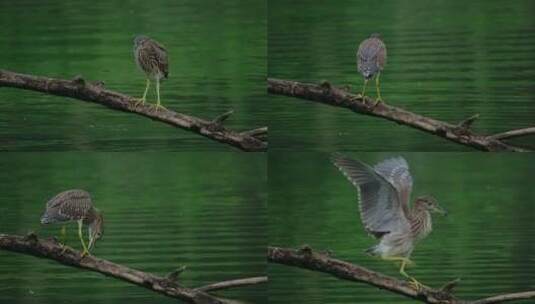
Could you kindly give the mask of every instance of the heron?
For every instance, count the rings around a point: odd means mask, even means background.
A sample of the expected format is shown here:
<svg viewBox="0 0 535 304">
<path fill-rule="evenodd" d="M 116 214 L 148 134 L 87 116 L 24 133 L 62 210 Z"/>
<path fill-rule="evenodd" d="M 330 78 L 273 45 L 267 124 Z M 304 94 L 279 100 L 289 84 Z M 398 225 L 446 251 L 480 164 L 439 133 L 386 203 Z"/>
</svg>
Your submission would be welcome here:
<svg viewBox="0 0 535 304">
<path fill-rule="evenodd" d="M 165 107 L 161 106 L 160 97 L 160 81 L 168 78 L 168 74 L 169 68 L 167 50 L 158 42 L 146 36 L 139 35 L 134 38 L 134 56 L 137 66 L 146 74 L 146 86 L 142 99 L 135 105 L 143 104 L 145 103 L 147 94 L 152 80 L 156 82 L 156 87 L 157 101 L 156 110 Z"/>
<path fill-rule="evenodd" d="M 90 195 L 87 191 L 78 189 L 73 189 L 59 193 L 48 201 L 46 205 L 46 209 L 40 220 L 42 224 L 61 223 L 66 223 L 76 221 L 78 224 L 78 235 L 83 247 L 82 257 L 87 255 L 97 240 L 101 238 L 103 234 L 103 213 L 94 207 Z M 82 234 L 82 228 L 84 224 L 88 225 L 89 243 L 87 247 Z M 65 225 L 63 225 L 61 230 L 62 242 L 62 246 L 64 246 L 65 230 Z"/>
<path fill-rule="evenodd" d="M 379 240 L 378 244 L 366 250 L 366 253 L 388 261 L 401 262 L 399 273 L 407 279 L 412 286 L 418 290 L 424 286 L 413 277 L 405 273 L 406 266 L 412 264 L 410 257 L 415 245 L 426 237 L 432 230 L 431 213 L 447 215 L 446 211 L 442 208 L 434 197 L 426 195 L 417 197 L 409 207 L 409 203 L 413 182 L 407 161 L 402 157 L 395 157 L 384 160 L 372 167 L 358 160 L 354 160 L 341 154 L 335 154 L 331 157 L 333 163 L 358 190 L 358 198 L 361 221 L 367 233 Z"/>
<path fill-rule="evenodd" d="M 366 39 L 360 43 L 356 56 L 358 70 L 364 78 L 364 83 L 361 96 L 365 98 L 365 92 L 368 81 L 375 76 L 377 95 L 375 106 L 382 101 L 380 90 L 380 75 L 387 61 L 387 52 L 386 47 L 381 38 L 381 35 L 377 33 L 373 33 Z"/>
</svg>

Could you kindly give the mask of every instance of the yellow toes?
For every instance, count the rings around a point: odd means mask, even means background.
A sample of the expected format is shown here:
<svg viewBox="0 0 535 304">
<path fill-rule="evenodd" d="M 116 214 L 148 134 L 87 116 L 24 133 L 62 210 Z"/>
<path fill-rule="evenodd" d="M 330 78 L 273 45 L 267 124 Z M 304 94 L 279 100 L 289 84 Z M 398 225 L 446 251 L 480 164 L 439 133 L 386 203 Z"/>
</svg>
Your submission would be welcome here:
<svg viewBox="0 0 535 304">
<path fill-rule="evenodd" d="M 144 105 L 146 101 L 145 99 L 141 98 L 142 99 L 138 99 L 138 100 L 135 104 L 136 107 L 140 105 Z"/>
</svg>

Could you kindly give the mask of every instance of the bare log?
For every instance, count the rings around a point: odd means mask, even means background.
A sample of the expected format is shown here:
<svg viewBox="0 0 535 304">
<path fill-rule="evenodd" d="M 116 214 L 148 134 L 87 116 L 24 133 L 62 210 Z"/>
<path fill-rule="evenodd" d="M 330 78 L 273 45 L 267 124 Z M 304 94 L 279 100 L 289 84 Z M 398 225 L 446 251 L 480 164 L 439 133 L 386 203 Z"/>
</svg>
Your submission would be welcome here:
<svg viewBox="0 0 535 304">
<path fill-rule="evenodd" d="M 188 303 L 217 304 L 221 304 L 240 303 L 241 302 L 216 297 L 203 291 L 189 288 L 182 286 L 176 282 L 176 275 L 171 279 L 162 277 L 149 273 L 138 270 L 90 255 L 82 257 L 81 252 L 68 247 L 63 247 L 54 239 L 45 240 L 39 239 L 35 234 L 31 233 L 26 236 L 0 234 L 0 249 L 34 256 L 53 260 L 65 265 L 101 273 L 107 276 L 122 280 L 129 283 L 137 285 L 172 298 L 180 299 Z M 178 272 L 184 269 L 179 268 Z"/>
<path fill-rule="evenodd" d="M 155 110 L 154 104 L 136 105 L 138 100 L 133 97 L 105 89 L 102 82 L 90 83 L 86 81 L 79 75 L 70 80 L 50 78 L 16 73 L 5 70 L 0 70 L 0 87 L 10 87 L 40 92 L 53 95 L 62 96 L 99 104 L 112 109 L 136 114 L 186 130 L 190 131 L 219 142 L 227 144 L 245 151 L 267 151 L 267 142 L 241 132 L 230 130 L 222 125 L 223 121 L 231 115 L 232 111 L 223 114 L 212 120 L 208 120 L 164 109 Z"/>
<path fill-rule="evenodd" d="M 370 98 L 353 94 L 343 89 L 335 87 L 326 82 L 319 85 L 276 79 L 268 79 L 268 92 L 272 94 L 288 96 L 318 102 L 329 105 L 348 109 L 357 113 L 381 118 L 414 128 L 446 139 L 450 141 L 484 151 L 503 151 L 526 152 L 530 150 L 505 143 L 501 139 L 494 136 L 482 135 L 476 133 L 469 129 L 473 122 L 478 118 L 477 114 L 457 124 L 452 124 L 416 114 L 400 108 L 382 102 L 375 106 L 375 101 Z"/>
<path fill-rule="evenodd" d="M 473 301 L 459 299 L 453 295 L 453 288 L 459 283 L 458 279 L 447 283 L 441 289 L 436 289 L 425 286 L 419 290 L 415 289 L 406 282 L 397 279 L 342 260 L 332 258 L 327 254 L 315 252 L 308 245 L 298 250 L 278 247 L 268 247 L 268 262 L 275 263 L 326 273 L 341 279 L 363 283 L 426 303 L 435 304 L 490 304 L 522 299 L 535 298 L 535 291 L 508 294 L 496 296 L 479 300 Z"/>
</svg>

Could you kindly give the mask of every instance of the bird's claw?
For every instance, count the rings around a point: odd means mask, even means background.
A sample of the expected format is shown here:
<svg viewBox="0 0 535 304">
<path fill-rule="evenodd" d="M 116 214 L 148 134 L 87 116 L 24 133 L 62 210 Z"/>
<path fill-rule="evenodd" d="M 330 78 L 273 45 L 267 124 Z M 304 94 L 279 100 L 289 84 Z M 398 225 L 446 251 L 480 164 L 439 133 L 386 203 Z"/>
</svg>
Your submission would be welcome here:
<svg viewBox="0 0 535 304">
<path fill-rule="evenodd" d="M 82 258 L 89 255 L 89 251 L 85 249 L 84 249 L 81 254 L 81 256 Z"/>
<path fill-rule="evenodd" d="M 384 101 L 380 98 L 377 98 L 374 105 L 373 104 L 373 108 L 377 107 L 379 104 L 383 102 Z"/>
<path fill-rule="evenodd" d="M 419 282 L 415 279 L 411 277 L 410 279 L 409 277 L 409 283 L 408 281 L 409 286 L 413 288 L 414 289 L 419 292 L 425 288 L 426 286 Z"/>
<path fill-rule="evenodd" d="M 142 99 L 137 99 L 137 102 L 135 103 L 135 107 L 138 107 L 140 105 L 144 105 L 146 101 L 145 99 L 141 98 Z"/>
<path fill-rule="evenodd" d="M 351 102 L 358 102 L 363 101 L 363 96 L 360 94 L 355 94 L 357 95 L 353 95 L 349 98 Z"/>
<path fill-rule="evenodd" d="M 168 111 L 168 109 L 161 105 L 157 104 L 154 108 L 153 111 L 156 112 L 157 112 L 161 109 L 162 110 Z"/>
</svg>

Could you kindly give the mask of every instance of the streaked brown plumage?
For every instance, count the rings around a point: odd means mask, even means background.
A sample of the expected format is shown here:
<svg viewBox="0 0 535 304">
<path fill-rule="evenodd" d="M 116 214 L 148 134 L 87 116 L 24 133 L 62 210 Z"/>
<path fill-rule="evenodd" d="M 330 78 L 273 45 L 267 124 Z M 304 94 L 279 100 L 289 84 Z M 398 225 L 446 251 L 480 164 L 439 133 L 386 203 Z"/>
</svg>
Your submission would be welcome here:
<svg viewBox="0 0 535 304">
<path fill-rule="evenodd" d="M 377 95 L 378 95 L 376 104 L 382 100 L 380 93 L 379 82 L 380 74 L 386 64 L 387 58 L 387 52 L 386 47 L 379 34 L 374 32 L 371 36 L 360 43 L 356 56 L 358 71 L 364 76 L 364 83 L 362 93 L 362 97 L 364 98 L 368 80 L 375 76 L 376 76 L 376 85 Z"/>
<path fill-rule="evenodd" d="M 372 167 L 362 162 L 335 153 L 332 158 L 334 164 L 358 190 L 360 215 L 365 229 L 368 233 L 380 240 L 379 244 L 369 248 L 366 252 L 374 256 L 378 256 L 386 260 L 401 261 L 400 273 L 411 280 L 411 282 L 419 288 L 420 284 L 413 278 L 406 274 L 404 270 L 406 265 L 410 262 L 409 258 L 417 242 L 426 237 L 432 231 L 431 212 L 446 214 L 433 197 L 427 196 L 418 197 L 414 202 L 411 209 L 409 206 L 410 196 L 412 189 L 412 179 L 407 162 L 401 157 L 387 159 Z"/>
<path fill-rule="evenodd" d="M 169 68 L 167 50 L 159 43 L 157 41 L 145 36 L 140 35 L 135 37 L 134 42 L 134 56 L 137 66 L 144 72 L 147 77 L 147 82 L 144 94 L 141 100 L 141 104 L 145 102 L 147 93 L 150 86 L 150 81 L 152 80 L 156 81 L 157 104 L 156 108 L 161 107 L 159 89 L 160 81 L 168 78 Z"/>
<path fill-rule="evenodd" d="M 78 189 L 73 189 L 62 192 L 53 197 L 47 202 L 45 211 L 41 218 L 41 224 L 60 223 L 64 223 L 76 221 L 79 227 L 79 237 L 82 243 L 84 250 L 84 254 L 88 253 L 95 243 L 103 235 L 103 216 L 101 212 L 94 207 L 89 192 Z M 89 247 L 86 246 L 82 236 L 82 224 L 88 225 L 89 239 Z"/>
</svg>

